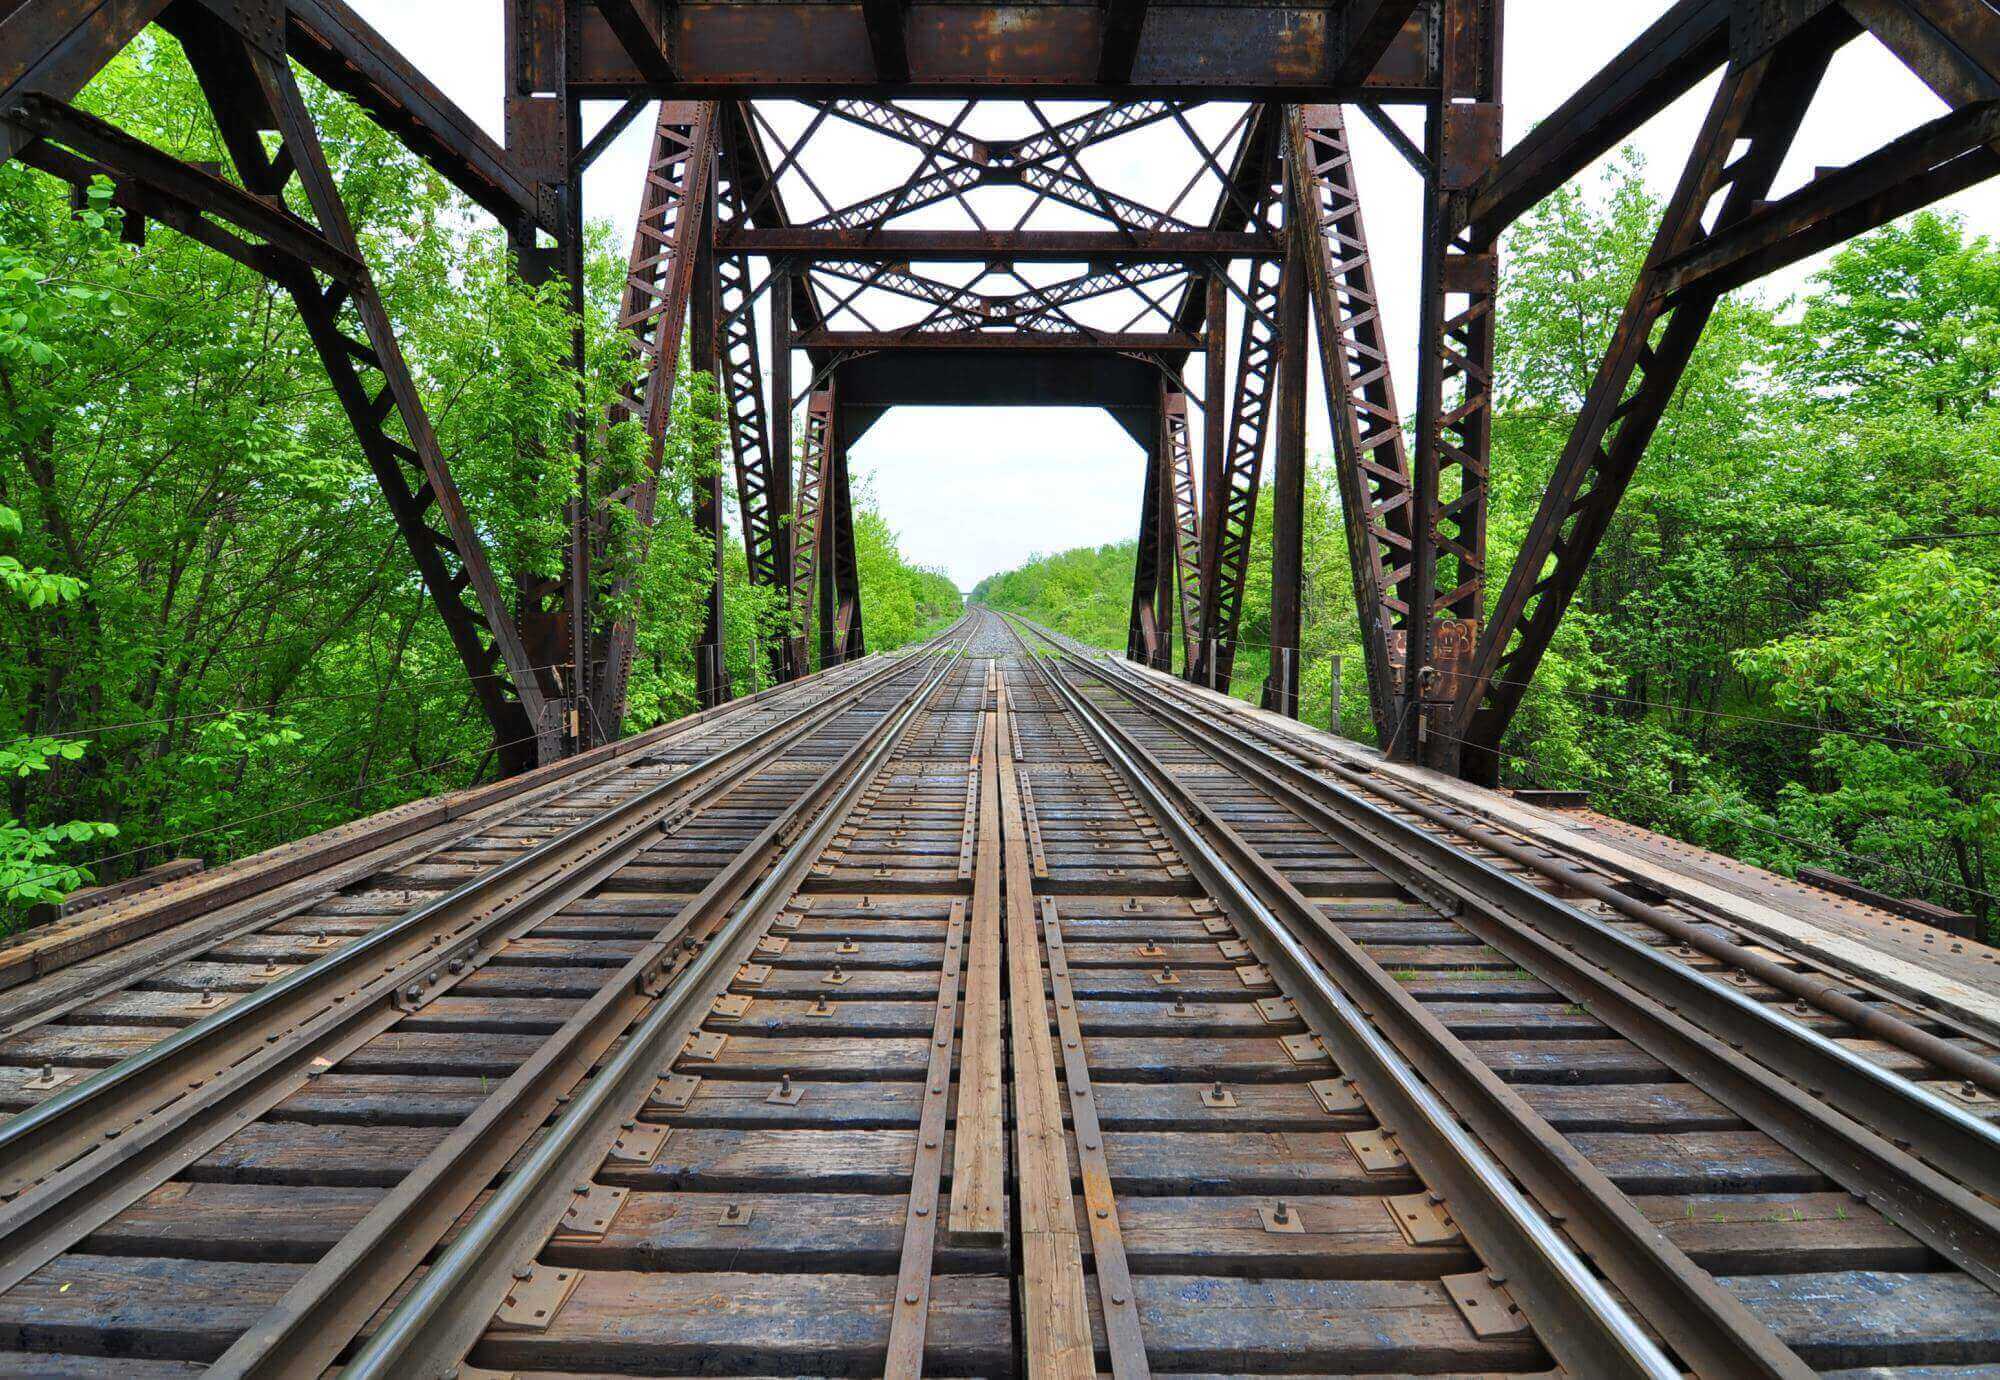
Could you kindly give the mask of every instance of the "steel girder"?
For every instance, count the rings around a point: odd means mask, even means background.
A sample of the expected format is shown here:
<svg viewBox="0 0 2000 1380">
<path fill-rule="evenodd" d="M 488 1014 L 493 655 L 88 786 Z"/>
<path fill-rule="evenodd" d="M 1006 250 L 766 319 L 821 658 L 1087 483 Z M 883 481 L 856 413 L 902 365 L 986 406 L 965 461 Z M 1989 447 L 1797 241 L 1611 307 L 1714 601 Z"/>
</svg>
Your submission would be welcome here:
<svg viewBox="0 0 2000 1380">
<path fill-rule="evenodd" d="M 1200 505 L 1189 430 L 1186 394 L 1175 389 L 1163 393 L 1164 448 L 1170 481 L 1165 496 L 1170 505 L 1175 581 L 1183 647 L 1184 669 L 1192 660 L 1200 639 Z"/>
<path fill-rule="evenodd" d="M 1424 153 L 1426 176 L 1416 438 L 1412 464 L 1413 538 L 1407 634 L 1401 639 L 1404 664 L 1397 729 L 1385 746 L 1392 756 L 1451 769 L 1457 761 L 1454 737 L 1429 733 L 1433 718 L 1447 721 L 1484 613 L 1498 259 L 1494 247 L 1453 226 L 1454 200 L 1486 176 L 1500 157 L 1499 53 L 1501 20 L 1497 0 L 1441 0 L 1438 78 L 1439 104 L 1427 120 Z"/>
<path fill-rule="evenodd" d="M 1336 471 L 1351 563 L 1358 619 L 1367 666 L 1371 710 L 1381 743 L 1393 736 L 1400 666 L 1392 652 L 1392 636 L 1407 629 L 1412 539 L 1412 484 L 1404 430 L 1389 365 L 1388 350 L 1346 129 L 1339 106 L 1295 106 L 1287 116 L 1287 149 L 1294 170 L 1292 218 L 1303 249 L 1319 339 L 1322 375 L 1334 437 Z"/>
<path fill-rule="evenodd" d="M 135 227 L 148 214 L 266 274 L 292 295 L 440 615 L 495 735 L 502 770 L 517 770 L 562 751 L 561 691 L 547 657 L 534 655 L 512 617 L 435 440 L 285 59 L 288 55 L 366 108 L 382 125 L 510 227 L 554 227 L 551 209 L 501 150 L 338 0 L 228 5 L 152 0 L 50 0 L 10 8 L 0 20 L 0 157 L 24 151 L 27 161 L 73 181 L 108 174 Z M 148 23 L 158 19 L 180 36 L 203 81 L 244 188 L 180 163 L 63 104 Z M 283 197 L 295 178 L 312 218 L 292 214 Z M 263 143 L 271 132 L 278 136 L 275 155 Z"/>
<path fill-rule="evenodd" d="M 1201 610 L 1199 623 L 1203 640 L 1190 677 L 1226 689 L 1231 679 L 1254 532 L 1258 496 L 1274 404 L 1280 348 L 1279 312 L 1284 261 L 1260 260 L 1250 264 L 1232 402 L 1219 473 L 1219 483 L 1205 494 L 1202 512 Z M 1258 216 L 1274 228 L 1281 223 L 1284 198 L 1274 139 Z M 1222 400 L 1210 397 L 1208 407 L 1219 407 Z"/>
<path fill-rule="evenodd" d="M 582 6 L 577 31 L 578 83 L 589 100 L 666 94 L 647 66 L 670 61 L 678 95 L 786 97 L 885 88 L 920 96 L 954 95 L 966 91 L 1060 93 L 1070 98 L 1192 93 L 1238 99 L 1298 99 L 1325 94 L 1331 81 L 1340 95 L 1420 100 L 1425 92 L 1427 28 L 1422 0 L 1362 0 L 1331 13 L 1323 0 L 1249 0 L 1227 7 L 1227 23 L 1208 5 L 1152 4 L 1125 57 L 1132 5 L 981 3 L 911 5 L 895 0 L 774 5 L 753 0 L 719 0 L 715 3 L 660 6 L 662 22 L 643 65 L 597 7 Z"/>
<path fill-rule="evenodd" d="M 815 602 L 823 615 L 830 615 L 830 602 L 820 598 L 829 512 L 828 493 L 834 433 L 834 395 L 832 389 L 815 390 L 808 402 L 805 433 L 800 450 L 791 519 L 792 554 L 787 587 L 787 646 L 788 674 L 792 679 L 813 673 L 812 652 L 817 626 L 815 619 Z M 831 563 L 825 563 L 825 574 L 831 575 Z"/>
<path fill-rule="evenodd" d="M 543 678 L 550 668 L 533 665 L 434 435 L 318 141 L 317 132 L 282 53 L 283 31 L 247 34 L 184 2 L 163 16 L 180 38 L 208 97 L 244 189 L 175 161 L 44 95 L 27 102 L 40 141 L 22 151 L 27 161 L 72 180 L 107 174 L 126 197 L 162 211 L 169 223 L 209 227 L 196 237 L 233 253 L 280 283 L 295 300 L 332 384 L 490 723 L 505 770 L 519 769 L 555 752 L 561 717 Z M 229 250 L 207 217 L 222 217 L 250 237 Z M 295 186 L 312 218 L 286 210 L 285 192 Z"/>
<path fill-rule="evenodd" d="M 1172 616 L 1166 599 L 1174 567 L 1171 523 L 1168 513 L 1172 490 L 1163 438 L 1164 418 L 1157 413 L 1145 441 L 1146 463 L 1128 628 L 1127 658 L 1157 669 L 1170 669 L 1172 658 Z"/>
<path fill-rule="evenodd" d="M 704 457 L 704 469 L 694 477 L 691 519 L 708 552 L 708 588 L 705 599 L 703 630 L 696 651 L 697 702 L 703 710 L 726 702 L 731 695 L 724 634 L 725 553 L 723 468 L 719 451 Z M 717 373 L 717 274 L 713 240 L 714 217 L 712 200 L 709 214 L 703 217 L 688 299 L 690 368 L 713 375 Z"/>
<path fill-rule="evenodd" d="M 716 107 L 712 102 L 663 102 L 660 107 L 618 321 L 645 373 L 639 386 L 619 396 L 611 406 L 611 422 L 639 421 L 647 436 L 647 473 L 628 492 L 608 498 L 630 508 L 639 530 L 638 561 L 643 563 L 649 552 L 688 306 L 714 179 Z M 636 632 L 634 614 L 626 613 L 598 635 L 598 671 L 594 684 L 599 722 L 614 736 L 623 722 Z M 611 599 L 619 606 L 632 595 L 637 569 L 615 573 Z"/>
<path fill-rule="evenodd" d="M 1300 651 L 1302 646 L 1303 550 L 1305 471 L 1305 403 L 1308 351 L 1306 242 L 1296 231 L 1288 237 L 1289 252 L 1282 271 L 1278 328 L 1278 355 L 1273 412 L 1275 438 L 1271 501 L 1271 605 L 1267 676 L 1261 690 L 1262 707 L 1296 718 L 1299 712 Z M 1288 158 L 1285 170 L 1286 202 L 1293 206 L 1303 197 L 1297 186 L 1302 169 Z"/>
<path fill-rule="evenodd" d="M 1754 215 L 1766 198 L 1834 51 L 1855 32 L 1844 12 L 1831 10 L 1752 61 L 1732 64 L 1712 104 L 1707 119 L 1547 490 L 1440 734 L 1450 747 L 1466 749 L 1465 770 L 1476 777 L 1495 777 L 1499 741 L 1591 560 L 1692 356 L 1720 293 L 1696 290 L 1670 302 L 1660 289 L 1671 264 Z M 1703 219 L 1719 196 L 1712 228 Z"/>
<path fill-rule="evenodd" d="M 532 646 L 568 669 L 560 691 L 570 700 L 570 750 L 586 749 L 605 735 L 594 696 L 595 660 L 592 562 L 595 542 L 591 463 L 592 420 L 585 411 L 585 369 L 581 109 L 567 85 L 569 70 L 564 0 L 503 0 L 503 123 L 508 155 L 553 224 L 553 243 L 544 248 L 532 222 L 507 226 L 519 273 L 531 284 L 559 281 L 574 319 L 569 360 L 578 388 L 569 458 L 574 476 L 565 511 L 566 532 L 557 579 L 516 573 L 520 620 Z"/>
<path fill-rule="evenodd" d="M 836 414 L 831 436 L 826 487 L 825 550 L 823 554 L 819 624 L 822 666 L 839 664 L 866 654 L 866 648 L 847 456 L 848 438 L 841 433 Z"/>
</svg>

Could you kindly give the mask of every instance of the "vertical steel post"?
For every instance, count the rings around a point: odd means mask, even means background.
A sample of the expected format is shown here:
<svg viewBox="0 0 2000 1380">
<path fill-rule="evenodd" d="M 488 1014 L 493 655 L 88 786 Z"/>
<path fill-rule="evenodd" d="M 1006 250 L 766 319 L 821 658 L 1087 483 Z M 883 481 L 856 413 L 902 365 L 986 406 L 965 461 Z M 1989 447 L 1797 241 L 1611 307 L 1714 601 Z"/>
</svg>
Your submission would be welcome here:
<svg viewBox="0 0 2000 1380">
<path fill-rule="evenodd" d="M 709 552 L 709 578 L 701 643 L 707 654 L 698 660 L 697 695 L 699 708 L 711 708 L 730 699 L 724 636 L 724 545 L 722 456 L 718 451 L 706 472 L 695 476 L 692 499 L 692 524 Z M 713 197 L 705 198 L 689 304 L 690 367 L 715 377 L 717 372 L 717 268 L 714 253 L 715 214 Z M 714 177 L 713 168 L 703 175 Z"/>
<path fill-rule="evenodd" d="M 579 311 L 572 339 L 572 366 L 576 371 L 579 398 L 575 460 L 579 486 L 568 507 L 562 581 L 524 596 L 535 606 L 522 609 L 524 623 L 550 625 L 552 635 L 535 637 L 540 660 L 558 664 L 548 672 L 559 695 L 574 702 L 586 694 L 590 666 L 589 531 L 583 396 L 581 317 L 581 215 L 571 169 L 578 144 L 576 104 L 567 97 L 568 33 L 562 0 L 505 0 L 503 46 L 506 71 L 503 98 L 504 137 L 509 155 L 561 228 L 553 249 L 540 246 L 533 223 L 510 227 L 520 272 L 532 283 L 561 274 Z M 550 720 L 537 724 L 537 756 L 545 762 L 575 750 L 589 726 L 575 704 L 552 703 Z M 546 606 L 546 599 L 558 599 L 560 611 Z"/>
<path fill-rule="evenodd" d="M 1417 432 L 1412 468 L 1413 506 L 1409 628 L 1403 673 L 1403 716 L 1416 730 L 1396 737 L 1397 756 L 1454 771 L 1459 756 L 1456 735 L 1427 733 L 1424 722 L 1435 712 L 1448 723 L 1460 678 L 1468 669 L 1484 607 L 1497 251 L 1453 230 L 1452 197 L 1479 183 L 1500 157 L 1500 7 L 1489 0 L 1442 0 L 1435 73 L 1437 97 L 1425 130 L 1427 163 Z"/>
<path fill-rule="evenodd" d="M 1301 603 L 1308 333 L 1306 315 L 1306 267 L 1300 228 L 1289 213 L 1297 204 L 1296 196 L 1287 196 L 1286 255 L 1280 287 L 1275 421 L 1276 443 L 1272 489 L 1272 549 L 1270 663 L 1262 695 L 1263 707 L 1296 717 L 1298 710 L 1295 652 L 1301 641 Z M 1297 173 L 1295 161 L 1287 157 L 1285 175 L 1289 185 Z"/>
<path fill-rule="evenodd" d="M 1331 658 L 1329 699 L 1329 731 L 1336 734 L 1340 733 L 1341 717 L 1341 700 L 1343 660 L 1341 656 L 1337 654 Z"/>
<path fill-rule="evenodd" d="M 1157 667 L 1161 620 L 1158 614 L 1158 597 L 1162 583 L 1172 568 L 1161 565 L 1162 559 L 1172 560 L 1171 547 L 1163 548 L 1163 500 L 1161 491 L 1166 478 L 1161 465 L 1162 448 L 1157 417 L 1146 442 L 1140 521 L 1135 556 L 1132 593 L 1128 618 L 1127 659 Z"/>
<path fill-rule="evenodd" d="M 1198 683 L 1202 675 L 1202 657 L 1208 630 L 1200 627 L 1201 611 L 1205 606 L 1205 582 L 1214 581 L 1218 555 L 1213 548 L 1215 536 L 1207 517 L 1227 502 L 1228 300 L 1227 261 L 1218 261 L 1211 267 L 1206 284 L 1206 333 L 1201 494 L 1198 525 L 1200 538 L 1194 606 L 1194 639 L 1186 648 L 1187 676 Z"/>
<path fill-rule="evenodd" d="M 1149 664 L 1155 669 L 1171 673 L 1173 666 L 1174 626 L 1177 618 L 1175 583 L 1178 526 L 1175 509 L 1175 479 L 1172 467 L 1172 450 L 1167 432 L 1164 386 L 1162 386 L 1151 432 L 1157 507 L 1155 517 L 1155 578 L 1153 590 L 1153 619 L 1157 634 Z"/>
<path fill-rule="evenodd" d="M 785 475 L 784 507 L 773 506 L 778 518 L 773 542 L 781 586 L 790 579 L 797 536 L 791 522 L 792 476 L 796 462 L 792 397 L 792 267 L 786 260 L 772 262 L 769 301 L 771 347 L 769 420 L 773 477 Z M 788 681 L 796 674 L 790 654 L 792 610 L 786 607 L 787 635 L 775 641 L 771 655 L 774 674 L 778 681 Z"/>
</svg>

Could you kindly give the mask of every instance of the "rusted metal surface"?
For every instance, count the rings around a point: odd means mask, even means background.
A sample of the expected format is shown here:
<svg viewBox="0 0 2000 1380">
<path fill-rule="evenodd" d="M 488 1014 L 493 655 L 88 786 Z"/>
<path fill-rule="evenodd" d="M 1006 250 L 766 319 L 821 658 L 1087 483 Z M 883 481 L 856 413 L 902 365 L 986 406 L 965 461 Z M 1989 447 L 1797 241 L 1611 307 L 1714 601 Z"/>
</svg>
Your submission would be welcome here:
<svg viewBox="0 0 2000 1380">
<path fill-rule="evenodd" d="M 634 515 L 640 535 L 633 562 L 642 564 L 650 554 L 660 478 L 672 415 L 672 402 L 702 240 L 713 214 L 709 199 L 714 184 L 718 111 L 713 103 L 662 102 L 659 111 L 618 321 L 644 371 L 642 384 L 617 398 L 611 408 L 610 423 L 637 422 L 645 430 L 647 472 L 620 501 Z M 635 615 L 626 615 L 604 631 L 594 651 L 600 666 L 593 685 L 598 721 L 614 734 L 624 721 L 627 689 L 636 639 Z M 637 576 L 637 568 L 615 571 L 610 596 L 617 605 L 628 601 Z"/>
<path fill-rule="evenodd" d="M 1321 339 L 1336 343 L 1318 352 L 1334 430 L 1335 454 L 1358 616 L 1367 663 L 1371 710 L 1381 742 L 1393 737 L 1400 688 L 1390 650 L 1390 634 L 1407 629 L 1409 607 L 1406 585 L 1412 558 L 1412 497 L 1409 459 L 1389 361 L 1389 350 L 1345 124 L 1338 106 L 1315 105 L 1292 108 L 1287 118 L 1287 149 L 1294 168 L 1294 233 L 1304 238 L 1315 322 Z"/>
</svg>

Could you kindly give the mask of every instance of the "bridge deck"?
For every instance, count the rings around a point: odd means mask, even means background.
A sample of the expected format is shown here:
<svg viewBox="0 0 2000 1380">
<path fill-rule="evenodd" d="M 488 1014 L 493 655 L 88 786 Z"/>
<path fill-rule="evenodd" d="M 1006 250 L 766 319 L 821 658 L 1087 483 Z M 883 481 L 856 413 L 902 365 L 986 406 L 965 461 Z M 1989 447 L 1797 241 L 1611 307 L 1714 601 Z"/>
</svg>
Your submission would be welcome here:
<svg viewBox="0 0 2000 1380">
<path fill-rule="evenodd" d="M 1953 1378 L 2000 1371 L 1996 969 L 1978 945 L 1922 942 L 1893 922 L 1771 883 L 1725 890 L 1707 859 L 1432 776 L 1167 680 L 1073 655 L 980 613 L 925 653 L 863 661 L 504 787 L 404 812 L 118 902 L 0 957 L 0 1310 L 0 1374 L 307 1372 L 349 1359 L 354 1374 L 604 1374 L 1887 1374 Z"/>
</svg>

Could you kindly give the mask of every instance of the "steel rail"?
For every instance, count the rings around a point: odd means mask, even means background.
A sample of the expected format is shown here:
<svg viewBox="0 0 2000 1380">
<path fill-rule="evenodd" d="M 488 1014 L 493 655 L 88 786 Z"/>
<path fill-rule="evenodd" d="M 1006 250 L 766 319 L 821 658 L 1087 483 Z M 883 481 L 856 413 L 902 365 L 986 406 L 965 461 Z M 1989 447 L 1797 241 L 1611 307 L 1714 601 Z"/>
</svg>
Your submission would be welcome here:
<svg viewBox="0 0 2000 1380">
<path fill-rule="evenodd" d="M 1243 922 L 1261 961 L 1284 980 L 1302 1014 L 1429 1186 L 1444 1195 L 1467 1240 L 1521 1302 L 1550 1355 L 1576 1375 L 1665 1379 L 1682 1373 L 1511 1178 L 1480 1138 L 1499 1146 L 1538 1193 L 1562 1211 L 1565 1226 L 1582 1237 L 1616 1282 L 1641 1298 L 1672 1294 L 1713 1332 L 1735 1302 L 1712 1283 L 1716 1307 L 1694 1308 L 1691 1274 L 1707 1281 L 1622 1196 L 1377 966 L 1305 941 L 1306 934 L 1343 939 L 1289 883 L 1119 724 L 1021 641 L 1032 664 L 1150 810 L 1218 901 Z M 1705 1375 L 1807 1377 L 1813 1373 L 1781 1346 L 1772 1352 L 1696 1331 L 1685 1342 L 1687 1359 L 1721 1357 Z M 1665 1279 L 1648 1281 L 1635 1269 L 1642 1261 Z M 1359 1003 L 1365 1001 L 1385 1028 L 1379 1031 Z"/>
<path fill-rule="evenodd" d="M 344 1380 L 444 1374 L 454 1370 L 484 1331 L 520 1262 L 530 1258 L 557 1225 L 577 1183 L 593 1174 L 620 1124 L 632 1117 L 676 1050 L 695 1032 L 712 1002 L 890 756 L 926 702 L 964 656 L 963 645 L 944 658 L 892 716 L 884 719 L 822 780 L 839 785 L 825 807 L 720 926 L 667 995 L 630 1030 L 617 1054 L 581 1089 L 525 1161 L 513 1170 L 342 1371 Z"/>
<path fill-rule="evenodd" d="M 728 944 L 727 913 L 799 828 L 910 705 L 920 704 L 941 672 L 934 672 L 905 694 L 869 731 L 816 778 L 813 785 L 771 819 L 678 914 L 349 1232 L 216 1362 L 210 1374 L 232 1377 L 324 1372 L 540 1128 L 580 1080 L 656 1004 L 686 1009 L 702 945 Z M 661 974 L 660 964 L 679 960 L 680 972 Z M 928 655 L 947 658 L 946 671 L 959 653 L 942 650 Z"/>
<path fill-rule="evenodd" d="M 1109 674 L 1066 651 L 1128 700 L 1180 725 L 1196 746 L 1249 778 L 1393 877 L 1447 887 L 1459 901 L 1455 918 L 1475 935 L 1849 1190 L 1862 1194 L 1891 1220 L 1990 1287 L 2000 1287 L 2000 1208 L 1984 1196 L 2000 1189 L 2000 1129 L 1719 981 L 1335 784 L 1261 747 L 1216 737 L 1213 725 L 1132 677 Z M 1403 793 L 1371 781 L 1367 787 L 1404 804 Z"/>
<path fill-rule="evenodd" d="M 386 955 L 374 932 L 108 1069 L 70 1093 L 82 1095 L 101 1082 L 114 1110 L 140 1109 L 127 1120 L 112 1120 L 98 1101 L 72 1095 L 53 1099 L 0 1124 L 0 1143 L 18 1146 L 16 1161 L 86 1140 L 89 1145 L 0 1209 L 0 1292 L 14 1284 L 290 1092 L 316 1068 L 349 1052 L 482 968 L 494 952 L 624 865 L 657 825 L 755 768 L 910 667 L 904 660 L 887 663 L 844 691 L 793 713 L 526 853 L 394 922 L 406 936 Z M 514 893 L 494 896 L 500 875 L 523 878 Z M 283 983 L 291 989 L 285 1004 L 257 1000 Z M 356 951 L 373 956 L 368 968 L 357 972 Z M 264 1023 L 250 1024 L 250 1013 L 262 1011 Z M 442 921 L 411 934 L 426 919 Z M 113 1076 L 142 1082 L 123 1087 Z"/>
<path fill-rule="evenodd" d="M 1435 805 L 1407 788 L 1391 785 L 1369 768 L 1349 763 L 1244 715 L 1233 715 L 1234 724 L 1282 751 L 1306 760 L 1437 824 L 1496 851 L 1566 887 L 1572 888 L 1717 960 L 1739 968 L 1771 986 L 1990 1093 L 2000 1094 L 2000 1062 L 1953 1044 L 1903 1018 L 1860 1001 L 1842 988 L 1850 985 L 1990 1047 L 1998 1047 L 1995 1032 L 1982 1030 L 1945 1012 L 1922 1009 L 1914 1000 L 1871 981 L 1866 975 L 1848 973 L 1776 934 L 1759 942 L 1784 948 L 1798 961 L 1837 981 L 1800 973 L 1639 896 L 1630 895 L 1604 879 L 1602 873 L 1624 870 L 1566 850 L 1560 843 L 1525 844 L 1503 826 L 1462 803 Z M 1202 703 L 1188 688 L 1175 683 L 1151 686 L 1205 713 L 1219 713 L 1218 707 Z M 1746 923 L 1719 909 L 1695 904 L 1718 923 L 1741 927 Z M 1650 886 L 1646 878 L 1626 874 L 1631 881 Z"/>
<path fill-rule="evenodd" d="M 825 702 L 841 692 L 841 682 L 793 681 L 770 687 L 646 731 L 656 736 L 650 743 L 541 780 L 539 774 L 485 789 L 504 792 L 422 827 L 422 832 L 390 838 L 358 854 L 340 853 L 317 869 L 306 862 L 295 875 L 271 888 L 312 881 L 308 891 L 279 898 L 267 891 L 221 900 L 209 913 L 181 917 L 133 938 L 158 940 L 156 950 L 108 973 L 85 989 L 36 1000 L 22 986 L 0 993 L 9 1010 L 0 1039 L 12 1038 L 55 1021 L 78 1008 L 166 972 L 178 964 L 198 959 L 206 950 L 290 919 L 371 873 L 409 866 L 480 831 L 516 821 L 524 812 L 561 803 L 636 765 L 654 761 L 692 734 L 716 728 L 726 716 L 761 703 L 790 696 L 803 708 Z M 216 928 L 173 939 L 159 933 L 240 906 L 248 911 Z M 879 671 L 878 653 L 845 665 Z M 36 976 L 38 980 L 71 965 L 61 965 Z M 811 687 L 829 692 L 819 698 L 805 692 Z"/>
</svg>

